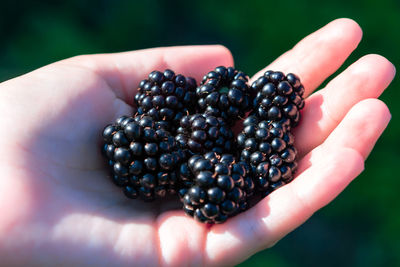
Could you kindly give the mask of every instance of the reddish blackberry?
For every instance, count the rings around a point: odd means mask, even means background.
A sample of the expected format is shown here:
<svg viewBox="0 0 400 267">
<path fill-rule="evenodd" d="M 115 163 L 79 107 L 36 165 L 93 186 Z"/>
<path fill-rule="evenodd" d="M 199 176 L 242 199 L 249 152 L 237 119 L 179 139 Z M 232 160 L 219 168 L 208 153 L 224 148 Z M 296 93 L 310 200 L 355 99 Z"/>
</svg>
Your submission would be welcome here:
<svg viewBox="0 0 400 267">
<path fill-rule="evenodd" d="M 293 175 L 297 168 L 296 157 L 297 151 L 293 145 L 294 141 L 294 137 L 290 132 L 285 130 L 285 126 L 277 122 L 270 122 L 260 119 L 256 115 L 251 115 L 243 122 L 243 131 L 237 137 L 237 142 L 238 146 L 241 151 L 240 160 L 247 162 L 251 166 L 252 176 L 257 189 L 265 192 L 269 192 L 279 186 L 289 182 L 293 179 Z"/>
<path fill-rule="evenodd" d="M 300 117 L 299 111 L 304 107 L 304 99 L 303 101 L 304 88 L 299 79 L 296 75 L 290 73 L 285 76 L 282 72 L 266 71 L 263 76 L 259 77 L 256 81 L 253 82 L 250 89 L 255 97 L 254 97 L 252 105 L 253 110 L 252 114 L 254 114 L 261 119 L 275 121 L 285 121 L 290 120 L 290 127 L 294 127 L 298 124 Z"/>
<path fill-rule="evenodd" d="M 250 109 L 249 91 L 248 80 L 248 76 L 242 72 L 237 70 L 232 67 L 227 67 L 219 66 L 205 75 L 200 85 L 197 89 L 196 92 L 198 99 L 198 105 L 201 112 L 212 115 L 216 117 L 221 117 L 230 125 L 234 124 L 237 119 L 244 116 L 246 112 Z"/>
<path fill-rule="evenodd" d="M 190 188 L 180 190 L 180 196 L 183 203 L 183 208 L 186 213 L 201 222 L 210 223 L 221 223 L 227 220 L 227 218 L 247 209 L 247 198 L 252 194 L 254 186 L 252 179 L 248 176 L 249 170 L 247 163 L 241 162 L 235 162 L 234 156 L 229 154 L 220 154 L 213 152 L 209 152 L 202 156 L 198 155 L 193 156 L 189 161 L 189 167 L 194 177 L 193 184 Z"/>
<path fill-rule="evenodd" d="M 180 126 L 177 130 L 176 140 L 182 148 L 187 149 L 193 154 L 203 154 L 209 151 L 212 151 L 220 153 L 229 153 L 233 147 L 234 135 L 232 131 L 222 118 L 218 118 L 208 114 L 193 114 L 195 115 L 184 116 L 180 122 Z"/>
<path fill-rule="evenodd" d="M 103 131 L 103 138 L 104 142 L 103 151 L 104 155 L 108 159 L 113 181 L 116 185 L 122 187 L 126 196 L 130 198 L 141 198 L 146 201 L 150 201 L 157 197 L 163 197 L 167 193 L 176 193 L 177 178 L 176 167 L 186 159 L 186 155 L 177 145 L 173 136 L 163 128 L 157 127 L 152 117 L 141 115 L 135 118 L 123 116 L 117 119 L 114 124 L 106 126 Z"/>
<path fill-rule="evenodd" d="M 180 119 L 185 115 L 195 113 L 196 107 L 196 96 L 195 91 L 197 86 L 195 79 L 178 74 L 177 75 L 171 70 L 168 69 L 163 72 L 158 71 L 154 71 L 149 74 L 147 79 L 142 80 L 139 85 L 138 92 L 134 98 L 136 104 L 138 108 L 138 114 L 145 114 L 151 116 L 156 121 L 162 121 L 164 126 L 172 133 L 174 133 Z"/>
</svg>

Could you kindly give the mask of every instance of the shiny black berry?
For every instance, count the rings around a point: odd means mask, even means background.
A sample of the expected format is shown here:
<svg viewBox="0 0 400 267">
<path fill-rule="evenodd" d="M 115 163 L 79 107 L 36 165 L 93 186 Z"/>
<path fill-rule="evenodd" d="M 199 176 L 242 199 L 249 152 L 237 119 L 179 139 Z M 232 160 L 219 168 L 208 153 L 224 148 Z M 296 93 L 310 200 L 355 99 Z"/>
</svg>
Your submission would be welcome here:
<svg viewBox="0 0 400 267">
<path fill-rule="evenodd" d="M 297 152 L 293 145 L 294 141 L 294 137 L 290 132 L 286 121 L 280 122 L 269 121 L 259 118 L 257 114 L 252 114 L 243 122 L 243 131 L 237 135 L 237 143 L 240 153 L 240 159 L 248 164 L 251 168 L 251 174 L 253 185 L 258 191 L 267 192 L 271 192 L 275 184 L 279 182 L 283 184 L 291 181 L 296 170 L 297 164 L 295 163 Z"/>
<path fill-rule="evenodd" d="M 186 153 L 179 148 L 173 136 L 164 128 L 159 128 L 152 117 L 145 115 L 138 115 L 134 117 L 123 116 L 117 119 L 114 124 L 109 125 L 104 128 L 102 135 L 104 143 L 103 148 L 103 154 L 109 162 L 112 180 L 117 186 L 122 187 L 125 195 L 129 198 L 140 198 L 146 201 L 150 201 L 164 196 L 168 193 L 175 193 L 178 187 L 177 169 L 186 159 Z M 157 74 L 154 74 L 154 80 L 166 79 Z"/>
<path fill-rule="evenodd" d="M 260 119 L 272 121 L 290 120 L 290 124 L 285 126 L 290 128 L 295 126 L 299 123 L 300 117 L 300 111 L 304 106 L 304 101 L 303 97 L 304 93 L 304 88 L 299 79 L 296 75 L 290 73 L 285 76 L 282 72 L 266 71 L 264 75 L 255 80 L 250 87 L 253 97 L 252 110 L 253 108 L 252 114 L 256 115 Z"/>
<path fill-rule="evenodd" d="M 195 113 L 196 109 L 196 96 L 195 92 L 197 84 L 193 78 L 184 76 L 180 74 L 176 74 L 171 70 L 168 69 L 163 72 L 158 71 L 154 71 L 149 74 L 147 79 L 142 80 L 139 85 L 138 92 L 134 97 L 134 101 L 138 108 L 138 115 L 144 114 L 149 116 L 156 121 L 162 121 L 165 123 L 159 124 L 161 128 L 164 127 L 169 131 L 174 134 L 181 118 L 185 115 Z"/>
<path fill-rule="evenodd" d="M 180 126 L 177 130 L 177 135 L 175 139 L 182 149 L 188 149 L 193 154 L 203 154 L 210 151 L 221 153 L 230 153 L 234 147 L 234 135 L 232 131 L 222 118 L 213 116 L 208 114 L 194 114 L 182 118 L 180 122 Z"/>
<path fill-rule="evenodd" d="M 248 82 L 248 76 L 232 67 L 227 67 L 219 66 L 205 75 L 200 85 L 196 90 L 197 100 L 200 111 L 204 113 L 223 118 L 229 125 L 234 124 L 239 118 L 243 118 L 246 112 L 250 109 L 251 105 Z"/>
<path fill-rule="evenodd" d="M 188 169 L 192 173 L 193 181 L 191 188 L 180 190 L 180 197 L 184 206 L 184 210 L 189 216 L 193 216 L 198 221 L 211 224 L 224 222 L 230 217 L 235 215 L 243 211 L 248 207 L 247 203 L 248 197 L 253 194 L 254 186 L 250 177 L 250 167 L 244 162 L 237 162 L 235 157 L 230 154 L 221 154 L 214 152 L 208 152 L 202 156 L 198 155 L 192 156 L 189 160 Z"/>
</svg>

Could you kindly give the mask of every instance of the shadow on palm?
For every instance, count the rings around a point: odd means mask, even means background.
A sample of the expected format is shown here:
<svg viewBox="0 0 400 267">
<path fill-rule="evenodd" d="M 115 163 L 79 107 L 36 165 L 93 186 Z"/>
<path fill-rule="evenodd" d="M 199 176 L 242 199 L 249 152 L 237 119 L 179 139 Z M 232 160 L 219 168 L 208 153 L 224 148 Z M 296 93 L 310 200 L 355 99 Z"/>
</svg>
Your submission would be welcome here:
<svg viewBox="0 0 400 267">
<path fill-rule="evenodd" d="M 119 112 L 129 113 L 130 107 L 115 96 L 111 88 L 95 73 L 84 68 L 65 66 L 60 66 L 58 71 L 67 74 L 62 78 L 54 82 L 49 80 L 46 84 L 52 84 L 52 89 L 57 91 L 48 90 L 48 94 L 41 97 L 60 104 L 58 108 L 47 117 L 39 120 L 40 127 L 37 127 L 28 140 L 24 140 L 25 155 L 23 159 L 30 174 L 30 189 L 35 197 L 36 211 L 40 211 L 40 215 L 36 213 L 37 218 L 48 218 L 48 225 L 56 225 L 71 216 L 89 216 L 119 224 L 130 223 L 151 223 L 155 217 L 163 207 L 171 204 L 162 202 L 147 203 L 127 199 L 120 190 L 112 184 L 105 162 L 101 155 L 101 131 L 105 125 L 121 114 Z"/>
</svg>

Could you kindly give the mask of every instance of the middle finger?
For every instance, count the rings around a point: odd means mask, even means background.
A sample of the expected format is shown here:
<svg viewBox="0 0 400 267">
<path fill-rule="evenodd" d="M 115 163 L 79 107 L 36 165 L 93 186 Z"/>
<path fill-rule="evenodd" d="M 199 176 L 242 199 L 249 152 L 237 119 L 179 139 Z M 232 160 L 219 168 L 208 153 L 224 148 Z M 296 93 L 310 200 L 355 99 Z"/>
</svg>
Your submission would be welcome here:
<svg viewBox="0 0 400 267">
<path fill-rule="evenodd" d="M 363 57 L 354 63 L 334 79 L 323 89 L 315 93 L 306 99 L 305 109 L 302 112 L 302 118 L 299 127 L 294 129 L 295 141 L 295 145 L 299 152 L 299 158 L 304 155 L 323 142 L 328 137 L 330 133 L 339 123 L 351 108 L 354 105 L 364 99 L 371 98 L 377 98 L 391 82 L 395 74 L 395 67 L 385 58 L 378 55 L 368 55 Z"/>
</svg>

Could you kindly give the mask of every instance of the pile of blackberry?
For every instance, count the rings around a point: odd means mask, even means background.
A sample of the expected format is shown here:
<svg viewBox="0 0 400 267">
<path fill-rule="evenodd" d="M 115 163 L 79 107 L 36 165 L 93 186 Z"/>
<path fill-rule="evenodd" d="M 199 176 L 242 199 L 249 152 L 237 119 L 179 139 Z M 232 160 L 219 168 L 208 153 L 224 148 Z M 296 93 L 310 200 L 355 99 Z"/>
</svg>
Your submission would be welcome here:
<svg viewBox="0 0 400 267">
<path fill-rule="evenodd" d="M 230 217 L 246 210 L 259 199 L 292 180 L 297 167 L 296 159 L 297 151 L 293 145 L 294 138 L 290 131 L 300 122 L 300 111 L 304 106 L 304 89 L 298 77 L 293 74 L 285 75 L 281 72 L 268 71 L 249 86 L 247 75 L 232 67 L 219 66 L 205 75 L 198 87 L 194 79 L 175 73 L 171 70 L 153 71 L 139 85 L 138 92 L 134 97 L 135 108 L 131 116 L 123 116 L 103 129 L 103 155 L 107 159 L 111 179 L 124 193 L 128 198 L 138 198 L 149 201 L 164 197 L 168 194 L 178 195 L 182 203 L 184 212 L 198 221 L 211 224 L 224 222 Z M 232 128 L 235 123 L 244 118 L 242 131 L 235 137 Z"/>
</svg>

